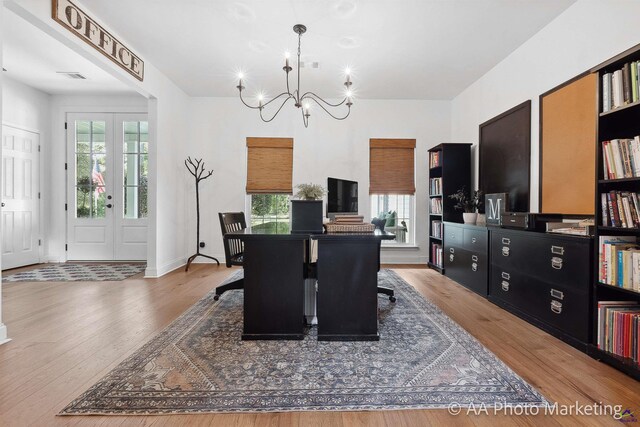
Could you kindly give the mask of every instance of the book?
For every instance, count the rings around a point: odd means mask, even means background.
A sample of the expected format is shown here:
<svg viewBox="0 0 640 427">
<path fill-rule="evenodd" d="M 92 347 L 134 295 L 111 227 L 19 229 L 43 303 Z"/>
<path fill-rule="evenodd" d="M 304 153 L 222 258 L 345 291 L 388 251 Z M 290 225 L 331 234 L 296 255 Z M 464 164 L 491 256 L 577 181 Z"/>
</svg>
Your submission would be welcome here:
<svg viewBox="0 0 640 427">
<path fill-rule="evenodd" d="M 606 73 L 602 75 L 602 79 L 603 97 L 602 95 L 603 103 L 603 107 L 601 111 L 606 112 L 610 111 L 612 107 L 611 90 L 611 83 L 612 73 Z"/>
</svg>

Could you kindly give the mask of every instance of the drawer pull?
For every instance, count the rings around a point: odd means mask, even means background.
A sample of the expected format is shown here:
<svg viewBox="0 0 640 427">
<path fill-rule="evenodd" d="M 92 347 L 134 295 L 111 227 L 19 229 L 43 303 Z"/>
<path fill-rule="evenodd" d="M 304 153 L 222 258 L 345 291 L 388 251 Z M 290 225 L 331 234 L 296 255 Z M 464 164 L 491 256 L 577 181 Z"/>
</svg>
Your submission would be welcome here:
<svg viewBox="0 0 640 427">
<path fill-rule="evenodd" d="M 474 236 L 471 240 L 472 243 L 476 243 L 477 241 L 477 240 Z"/>
<path fill-rule="evenodd" d="M 451 254 L 454 254 L 455 252 L 454 248 L 450 248 L 450 250 L 449 250 Z"/>
<path fill-rule="evenodd" d="M 453 262 L 454 260 L 454 255 L 452 254 L 450 254 L 449 258 L 450 262 Z"/>
<path fill-rule="evenodd" d="M 559 301 L 552 300 L 551 303 L 550 308 L 553 313 L 557 314 L 561 314 L 562 310 L 562 303 L 558 302 Z"/>
<path fill-rule="evenodd" d="M 562 269 L 563 263 L 563 259 L 558 257 L 552 257 L 551 262 L 552 268 L 559 270 Z"/>
<path fill-rule="evenodd" d="M 551 251 L 553 254 L 560 255 L 564 255 L 564 247 L 558 246 L 551 246 Z"/>
<path fill-rule="evenodd" d="M 550 294 L 552 298 L 563 300 L 564 296 L 564 294 L 563 292 L 552 288 L 550 291 Z"/>
<path fill-rule="evenodd" d="M 477 270 L 477 263 L 473 262 L 475 263 L 472 263 L 472 271 L 476 272 Z"/>
<path fill-rule="evenodd" d="M 501 283 L 501 287 L 503 291 L 508 292 L 510 287 L 510 286 L 509 282 L 505 281 L 502 281 Z"/>
<path fill-rule="evenodd" d="M 505 245 L 510 245 L 510 239 L 505 237 L 506 238 L 502 238 L 502 244 Z"/>
<path fill-rule="evenodd" d="M 478 260 L 478 256 L 476 255 L 472 255 L 472 258 L 471 256 L 472 261 L 477 262 Z"/>
<path fill-rule="evenodd" d="M 510 278 L 510 274 L 505 272 L 501 272 L 503 273 L 501 275 L 503 279 L 509 280 Z"/>
<path fill-rule="evenodd" d="M 510 252 L 510 248 L 506 246 L 505 245 L 502 249 L 502 255 L 506 257 L 509 256 Z"/>
</svg>

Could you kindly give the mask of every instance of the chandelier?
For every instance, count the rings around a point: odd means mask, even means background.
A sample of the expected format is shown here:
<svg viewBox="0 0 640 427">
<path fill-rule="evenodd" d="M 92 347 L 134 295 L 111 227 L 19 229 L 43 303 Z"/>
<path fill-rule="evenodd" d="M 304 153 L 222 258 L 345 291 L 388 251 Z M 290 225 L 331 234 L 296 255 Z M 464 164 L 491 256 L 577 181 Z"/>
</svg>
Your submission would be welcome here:
<svg viewBox="0 0 640 427">
<path fill-rule="evenodd" d="M 290 72 L 293 70 L 289 63 L 289 54 L 285 53 L 285 65 L 283 68 L 286 74 L 286 91 L 267 101 L 264 99 L 264 95 L 258 94 L 257 98 L 258 102 L 257 106 L 248 104 L 243 97 L 243 91 L 245 88 L 242 81 L 245 76 L 241 73 L 238 74 L 239 83 L 236 88 L 239 90 L 239 97 L 243 104 L 249 108 L 259 110 L 260 118 L 265 122 L 271 122 L 278 114 L 289 100 L 293 99 L 297 108 L 301 109 L 304 126 L 308 128 L 308 123 L 310 115 L 310 103 L 313 102 L 320 106 L 328 115 L 337 120 L 344 120 L 349 116 L 351 107 L 353 104 L 353 93 L 351 89 L 352 84 L 349 69 L 345 70 L 346 78 L 344 85 L 346 89 L 344 99 L 338 103 L 330 103 L 314 93 L 309 91 L 301 94 L 300 90 L 301 38 L 306 31 L 306 26 L 298 24 L 293 27 L 293 31 L 298 35 L 297 66 L 297 87 L 293 92 L 290 90 L 289 77 Z M 262 114 L 267 106 L 279 100 L 282 101 L 276 109 L 277 103 L 272 107 L 275 112 L 269 118 Z M 332 113 L 329 109 L 336 109 L 344 105 L 347 107 L 347 111 L 341 116 Z"/>
</svg>

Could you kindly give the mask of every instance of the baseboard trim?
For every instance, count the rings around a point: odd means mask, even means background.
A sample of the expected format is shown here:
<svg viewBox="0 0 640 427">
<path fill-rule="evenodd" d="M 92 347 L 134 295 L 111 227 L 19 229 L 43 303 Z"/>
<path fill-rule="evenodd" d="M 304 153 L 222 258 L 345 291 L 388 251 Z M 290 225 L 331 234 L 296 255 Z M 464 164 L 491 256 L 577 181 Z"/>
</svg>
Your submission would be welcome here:
<svg viewBox="0 0 640 427">
<path fill-rule="evenodd" d="M 212 260 L 207 258 L 202 257 L 198 257 L 192 262 L 195 264 L 211 264 L 211 263 L 215 264 L 215 261 Z M 221 255 L 217 254 L 213 254 L 209 256 L 211 256 L 218 259 L 221 265 L 225 265 L 225 258 L 224 254 Z M 205 254 L 208 255 L 210 254 Z"/>
<path fill-rule="evenodd" d="M 4 344 L 10 341 L 12 340 L 8 338 L 7 333 L 7 329 L 5 324 L 0 323 L 0 345 Z"/>
<path fill-rule="evenodd" d="M 145 269 L 145 278 L 158 278 L 163 276 L 185 265 L 186 263 L 186 259 L 182 257 L 174 260 L 162 266 L 155 268 L 149 268 Z"/>
<path fill-rule="evenodd" d="M 429 258 L 425 256 L 407 256 L 407 254 L 402 255 L 397 253 L 392 255 L 393 254 L 383 252 L 381 255 L 381 263 L 384 264 L 427 264 Z"/>
</svg>

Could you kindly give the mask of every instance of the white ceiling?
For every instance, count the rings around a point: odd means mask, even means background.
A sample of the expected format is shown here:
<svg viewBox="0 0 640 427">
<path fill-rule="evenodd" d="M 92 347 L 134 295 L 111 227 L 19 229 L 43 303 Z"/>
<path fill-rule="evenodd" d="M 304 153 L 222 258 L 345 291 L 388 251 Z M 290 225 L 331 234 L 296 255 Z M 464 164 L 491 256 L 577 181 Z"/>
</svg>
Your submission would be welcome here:
<svg viewBox="0 0 640 427">
<path fill-rule="evenodd" d="M 3 43 L 3 67 L 7 69 L 6 76 L 47 93 L 52 94 L 90 94 L 129 95 L 136 94 L 130 88 L 115 78 L 23 19 L 6 9 L 2 19 Z M 74 80 L 64 75 L 56 73 L 60 71 L 67 72 L 78 72 L 85 76 L 87 80 Z"/>
<path fill-rule="evenodd" d="M 349 64 L 354 70 L 354 87 L 358 97 L 369 98 L 428 99 L 451 99 L 493 67 L 572 4 L 575 0 L 236 0 L 108 0 L 80 0 L 92 15 L 126 41 L 143 59 L 152 63 L 192 96 L 236 96 L 236 72 L 240 67 L 247 75 L 246 85 L 248 95 L 263 90 L 268 96 L 282 92 L 284 84 L 283 51 L 295 53 L 298 41 L 291 27 L 299 22 L 309 28 L 302 40 L 302 52 L 308 61 L 320 61 L 320 70 L 303 69 L 303 91 L 312 90 L 325 97 L 338 97 L 343 90 L 341 70 Z"/>
</svg>

